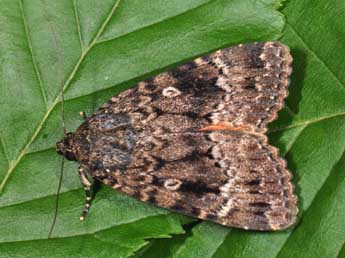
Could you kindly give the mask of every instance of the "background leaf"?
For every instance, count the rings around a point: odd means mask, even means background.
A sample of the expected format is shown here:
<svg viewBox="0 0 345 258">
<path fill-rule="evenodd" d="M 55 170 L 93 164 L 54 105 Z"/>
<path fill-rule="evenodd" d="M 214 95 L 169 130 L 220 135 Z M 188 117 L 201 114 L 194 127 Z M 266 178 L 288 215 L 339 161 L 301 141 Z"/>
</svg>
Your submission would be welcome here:
<svg viewBox="0 0 345 258">
<path fill-rule="evenodd" d="M 198 229 L 209 225 L 204 222 L 191 231 L 192 235 L 172 251 L 167 257 L 212 257 L 216 258 L 232 257 L 270 258 L 277 257 L 285 258 L 334 257 L 345 257 L 345 225 L 344 221 L 345 215 L 345 153 L 345 74 L 343 69 L 345 61 L 344 29 L 345 21 L 345 1 L 333 1 L 289 0 L 285 5 L 283 11 L 286 17 L 286 25 L 281 41 L 288 45 L 291 49 L 294 60 L 290 89 L 290 94 L 286 102 L 286 108 L 279 114 L 279 119 L 272 124 L 269 136 L 272 143 L 280 148 L 282 153 L 287 159 L 289 168 L 294 172 L 299 200 L 299 220 L 294 228 L 281 232 L 269 233 L 251 232 L 235 229 L 229 229 L 226 236 L 221 228 L 218 237 Z M 151 252 L 158 247 L 152 245 Z M 219 245 L 219 237 L 224 239 Z M 202 242 L 198 239 L 207 239 Z M 215 226 L 214 231 L 219 227 Z"/>
<path fill-rule="evenodd" d="M 144 78 L 208 52 L 242 42 L 271 40 L 280 37 L 284 24 L 283 16 L 276 10 L 280 5 L 280 1 L 229 0 L 198 0 L 146 1 L 136 0 L 126 1 L 104 0 L 100 1 L 80 0 L 60 0 L 56 1 L 38 0 L 0 0 L 0 58 L 1 62 L 0 77 L 1 92 L 0 101 L 0 193 L 0 257 L 127 257 L 148 243 L 145 238 L 165 238 L 171 235 L 184 233 L 183 225 L 189 223 L 190 219 L 137 201 L 104 187 L 97 196 L 88 219 L 84 223 L 77 220 L 85 198 L 76 172 L 77 164 L 67 161 L 58 218 L 52 239 L 46 240 L 53 217 L 60 159 L 55 152 L 55 142 L 62 137 L 59 94 L 62 83 L 66 98 L 66 125 L 69 130 L 75 130 L 82 121 L 78 113 L 85 110 L 88 115 L 109 98 Z M 210 231 L 220 246 L 229 229 L 209 224 L 203 224 L 194 228 L 192 237 L 186 239 L 186 244 L 197 245 L 196 235 Z M 214 250 L 206 250 L 208 255 L 214 255 Z M 201 238 L 208 245 L 213 241 Z M 155 241 L 140 254 L 154 245 Z M 174 237 L 171 242 L 179 243 Z M 179 248 L 179 253 L 187 252 Z"/>
</svg>

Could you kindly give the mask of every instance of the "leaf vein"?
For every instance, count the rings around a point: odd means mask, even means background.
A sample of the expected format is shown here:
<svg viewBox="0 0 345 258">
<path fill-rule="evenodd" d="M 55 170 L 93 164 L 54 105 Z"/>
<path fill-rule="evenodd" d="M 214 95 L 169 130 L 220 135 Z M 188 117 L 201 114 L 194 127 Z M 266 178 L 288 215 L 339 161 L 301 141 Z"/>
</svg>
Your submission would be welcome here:
<svg viewBox="0 0 345 258">
<path fill-rule="evenodd" d="M 0 193 L 2 192 L 6 184 L 14 170 L 20 162 L 26 153 L 30 146 L 34 141 L 42 129 L 44 124 L 48 118 L 50 114 L 60 100 L 59 101 L 59 94 L 55 99 L 52 104 L 48 109 L 32 136 L 28 142 L 24 147 L 20 153 L 18 157 L 13 164 L 14 165 L 9 166 L 8 170 L 0 186 Z M 94 39 L 90 45 L 82 54 L 71 73 L 63 87 L 63 91 L 65 92 L 70 84 L 76 73 L 80 65 L 86 56 L 97 40 L 97 39 L 101 34 L 103 32 L 111 17 L 114 13 L 118 6 L 121 0 L 117 0 L 114 5 L 107 17 L 100 28 Z M 21 5 L 21 0 L 19 0 Z"/>
<path fill-rule="evenodd" d="M 8 165 L 9 165 L 10 160 L 8 154 L 8 152 L 2 137 L 0 133 L 0 139 L 1 145 L 3 149 L 3 151 L 5 155 L 5 157 L 7 161 Z"/>
<path fill-rule="evenodd" d="M 339 250 L 336 255 L 336 258 L 343 258 L 343 256 L 341 256 L 344 252 L 345 254 L 344 249 L 345 251 L 345 241 L 342 246 Z"/>
<path fill-rule="evenodd" d="M 269 134 L 271 133 L 283 131 L 287 129 L 295 128 L 301 126 L 305 126 L 322 121 L 323 120 L 331 119 L 336 117 L 345 116 L 345 112 L 339 112 L 341 113 L 336 113 L 325 116 L 324 116 L 317 118 L 303 121 L 287 126 L 278 128 L 271 130 L 270 130 Z"/>
<path fill-rule="evenodd" d="M 293 146 L 296 142 L 302 133 L 308 125 L 303 125 L 301 126 L 302 128 L 300 132 L 299 132 L 294 140 L 287 145 L 287 147 L 285 151 L 285 155 L 283 156 L 285 156 L 289 153 Z"/>
<path fill-rule="evenodd" d="M 117 37 L 112 37 L 106 38 L 102 40 L 96 42 L 96 44 L 100 44 L 114 40 L 116 40 L 124 36 L 126 36 L 154 26 L 163 22 L 170 21 L 168 20 L 174 19 L 178 17 L 186 14 L 200 8 L 205 6 L 213 2 L 214 2 L 214 0 L 210 0 L 200 5 L 194 7 L 183 12 L 177 14 L 173 16 L 170 16 L 164 19 L 159 20 L 155 22 L 139 28 L 124 34 L 120 34 L 115 36 Z"/>
<path fill-rule="evenodd" d="M 47 97 L 43 83 L 41 77 L 41 75 L 38 68 L 36 59 L 33 52 L 31 40 L 29 35 L 29 31 L 27 23 L 23 6 L 22 1 L 23 0 L 18 0 L 19 2 L 23 23 L 25 30 L 25 34 L 29 50 L 34 68 L 37 79 L 38 79 L 41 92 L 43 100 L 45 104 L 46 108 L 48 108 L 48 102 Z"/>
<path fill-rule="evenodd" d="M 75 17 L 78 33 L 80 43 L 82 51 L 83 53 L 84 49 L 84 46 L 82 40 L 81 29 L 78 13 L 77 5 L 76 0 L 73 0 L 72 2 L 74 10 Z"/>
<path fill-rule="evenodd" d="M 121 0 L 116 0 L 116 1 L 112 9 L 107 17 L 101 26 L 98 30 L 98 31 L 95 37 L 92 41 L 91 46 L 95 45 L 99 37 L 103 32 L 109 22 L 115 11 L 119 5 L 119 4 Z"/>
</svg>

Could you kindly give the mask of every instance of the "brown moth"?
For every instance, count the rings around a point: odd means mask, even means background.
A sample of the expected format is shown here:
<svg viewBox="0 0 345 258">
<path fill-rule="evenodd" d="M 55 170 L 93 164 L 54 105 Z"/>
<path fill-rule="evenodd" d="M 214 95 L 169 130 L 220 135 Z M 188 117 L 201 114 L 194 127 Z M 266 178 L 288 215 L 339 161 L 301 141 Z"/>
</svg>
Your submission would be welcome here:
<svg viewBox="0 0 345 258">
<path fill-rule="evenodd" d="M 292 60 L 288 47 L 278 42 L 265 42 L 241 45 L 221 50 L 155 76 L 112 98 L 89 117 L 85 118 L 84 123 L 73 133 L 67 133 L 63 140 L 57 143 L 57 151 L 68 159 L 77 161 L 80 165 L 79 174 L 86 193 L 86 202 L 81 218 L 84 219 L 91 205 L 91 190 L 94 179 L 106 184 L 119 191 L 146 202 L 181 213 L 233 227 L 255 230 L 279 230 L 287 228 L 295 222 L 298 210 L 296 206 L 297 200 L 291 180 L 291 173 L 287 170 L 285 160 L 279 157 L 277 149 L 269 145 L 266 135 L 267 124 L 276 118 L 286 96 Z"/>
</svg>

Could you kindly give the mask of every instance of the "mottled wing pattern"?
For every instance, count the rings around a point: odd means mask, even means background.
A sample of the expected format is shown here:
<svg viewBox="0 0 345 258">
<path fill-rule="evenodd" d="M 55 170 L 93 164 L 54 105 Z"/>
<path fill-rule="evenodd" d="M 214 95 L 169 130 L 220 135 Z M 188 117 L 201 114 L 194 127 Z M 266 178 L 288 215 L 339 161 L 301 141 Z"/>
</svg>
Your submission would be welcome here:
<svg viewBox="0 0 345 258">
<path fill-rule="evenodd" d="M 283 104 L 283 100 L 287 94 L 288 77 L 291 72 L 290 64 L 292 60 L 287 47 L 277 42 L 265 42 L 238 46 L 218 51 L 147 80 L 113 98 L 88 119 L 75 133 L 76 142 L 85 142 L 75 146 L 79 161 L 83 167 L 88 168 L 92 176 L 120 191 L 144 201 L 150 202 L 162 207 L 225 225 L 254 230 L 274 230 L 283 229 L 294 223 L 297 214 L 296 199 L 290 173 L 286 168 L 285 161 L 279 157 L 276 149 L 267 143 L 267 138 L 264 134 L 268 122 L 272 121 Z"/>
<path fill-rule="evenodd" d="M 292 59 L 286 46 L 276 42 L 268 42 L 242 45 L 218 51 L 210 55 L 203 57 L 142 82 L 135 87 L 124 92 L 112 98 L 100 111 L 107 110 L 114 112 L 124 112 L 130 114 L 134 126 L 139 130 L 161 133 L 200 129 L 211 124 L 218 124 L 244 129 L 248 131 L 265 132 L 267 123 L 276 118 L 277 112 L 283 105 L 283 100 L 287 95 L 288 76 L 292 73 L 290 66 Z"/>
<path fill-rule="evenodd" d="M 230 226 L 259 230 L 273 230 L 286 228 L 294 222 L 296 211 L 296 201 L 290 181 L 291 177 L 285 166 L 285 161 L 278 156 L 277 150 L 268 145 L 265 137 L 240 132 L 224 131 L 226 132 L 217 131 L 213 132 L 199 132 L 179 134 L 177 133 L 143 138 L 138 141 L 131 155 L 132 160 L 124 172 L 119 169 L 114 169 L 114 164 L 110 162 L 98 170 L 94 169 L 94 175 L 112 187 L 137 198 L 178 212 Z M 104 148 L 101 154 L 105 158 L 108 152 Z"/>
</svg>

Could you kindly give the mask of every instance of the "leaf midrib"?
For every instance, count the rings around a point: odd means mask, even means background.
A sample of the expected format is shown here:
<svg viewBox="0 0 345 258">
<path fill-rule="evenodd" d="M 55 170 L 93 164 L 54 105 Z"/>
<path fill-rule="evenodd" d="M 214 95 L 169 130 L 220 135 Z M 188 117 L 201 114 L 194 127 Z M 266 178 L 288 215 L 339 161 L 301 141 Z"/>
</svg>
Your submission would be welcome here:
<svg viewBox="0 0 345 258">
<path fill-rule="evenodd" d="M 20 153 L 15 161 L 11 164 L 10 164 L 5 176 L 0 186 L 0 194 L 1 194 L 10 176 L 13 172 L 16 167 L 20 162 L 26 153 L 31 144 L 32 144 L 38 135 L 47 119 L 52 111 L 59 102 L 60 95 L 58 94 L 52 104 L 48 109 L 32 136 L 28 142 L 24 147 Z M 97 40 L 102 33 L 109 22 L 114 13 L 118 6 L 121 0 L 116 0 L 111 10 L 99 29 L 96 35 L 89 46 L 82 53 L 79 59 L 67 80 L 64 85 L 62 91 L 65 92 L 73 79 L 80 65 L 88 53 L 96 43 Z M 49 23 L 52 22 L 48 20 Z"/>
</svg>

